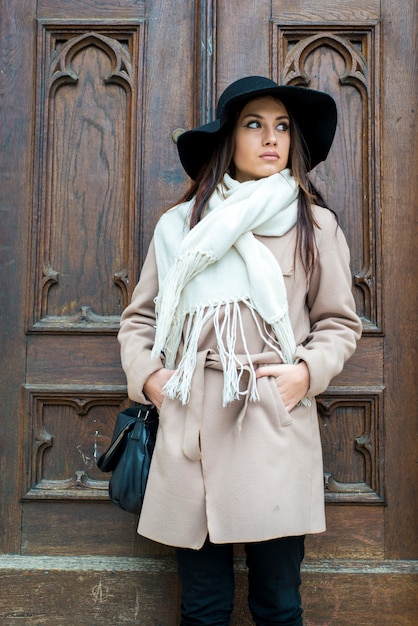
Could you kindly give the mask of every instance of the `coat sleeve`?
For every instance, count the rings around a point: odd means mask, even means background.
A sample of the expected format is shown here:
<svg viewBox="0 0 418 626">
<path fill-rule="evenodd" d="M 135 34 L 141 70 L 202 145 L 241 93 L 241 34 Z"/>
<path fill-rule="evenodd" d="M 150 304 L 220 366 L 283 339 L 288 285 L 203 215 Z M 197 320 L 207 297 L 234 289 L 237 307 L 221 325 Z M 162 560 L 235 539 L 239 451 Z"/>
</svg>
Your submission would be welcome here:
<svg viewBox="0 0 418 626">
<path fill-rule="evenodd" d="M 307 363 L 310 374 L 310 387 L 308 395 L 315 396 L 323 392 L 335 376 L 340 373 L 346 361 L 354 352 L 361 335 L 362 326 L 361 321 L 356 313 L 354 299 L 352 293 L 352 282 L 349 250 L 343 232 L 336 224 L 334 216 L 329 210 L 321 213 L 320 228 L 317 237 L 317 256 L 315 266 L 310 279 L 307 297 L 311 329 L 304 343 L 297 348 L 296 358 Z"/>
<path fill-rule="evenodd" d="M 148 377 L 154 372 L 163 367 L 162 359 L 158 357 L 151 360 L 151 352 L 154 342 L 156 321 L 154 300 L 158 292 L 158 279 L 154 245 L 152 240 L 142 269 L 140 279 L 134 290 L 131 302 L 122 314 L 118 338 L 121 348 L 121 362 L 126 376 L 129 396 L 132 400 L 146 404 L 150 401 L 143 395 L 143 386 Z"/>
</svg>

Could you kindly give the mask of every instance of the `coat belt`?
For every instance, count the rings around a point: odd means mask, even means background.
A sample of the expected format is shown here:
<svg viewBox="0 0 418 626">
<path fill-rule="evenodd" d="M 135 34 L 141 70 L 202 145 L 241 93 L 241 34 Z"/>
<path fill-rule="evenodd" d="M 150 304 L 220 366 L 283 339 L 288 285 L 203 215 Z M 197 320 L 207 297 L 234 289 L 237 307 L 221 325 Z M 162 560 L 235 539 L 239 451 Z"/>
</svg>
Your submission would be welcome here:
<svg viewBox="0 0 418 626">
<path fill-rule="evenodd" d="M 197 461 L 201 459 L 201 453 L 200 436 L 204 394 L 204 382 L 205 368 L 209 367 L 218 370 L 222 371 L 222 365 L 218 354 L 211 349 L 198 352 L 195 369 L 190 389 L 190 397 L 187 405 L 182 450 L 185 456 L 193 461 Z M 246 394 L 244 391 L 244 403 L 237 418 L 238 429 L 240 429 L 247 410 L 249 399 L 249 390 L 253 381 L 252 379 L 254 368 L 249 366 L 248 355 L 237 355 L 237 359 L 240 369 L 249 373 L 249 381 Z M 278 363 L 277 356 L 274 352 L 267 352 L 256 355 L 252 363 L 254 365 L 264 363 Z"/>
</svg>

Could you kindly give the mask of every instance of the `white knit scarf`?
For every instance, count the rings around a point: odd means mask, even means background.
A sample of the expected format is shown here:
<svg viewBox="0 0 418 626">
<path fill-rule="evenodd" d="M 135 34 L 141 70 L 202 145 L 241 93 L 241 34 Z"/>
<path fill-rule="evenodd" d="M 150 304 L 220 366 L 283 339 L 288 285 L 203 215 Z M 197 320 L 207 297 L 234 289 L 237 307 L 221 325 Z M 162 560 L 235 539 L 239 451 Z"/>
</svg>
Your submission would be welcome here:
<svg viewBox="0 0 418 626">
<path fill-rule="evenodd" d="M 255 181 L 240 183 L 226 174 L 210 200 L 207 212 L 202 220 L 190 231 L 189 225 L 190 213 L 194 200 L 176 206 L 163 215 L 157 225 L 154 236 L 159 282 L 159 292 L 155 302 L 157 318 L 155 342 L 151 357 L 164 353 L 167 368 L 177 369 L 164 389 L 169 398 L 178 398 L 185 405 L 189 400 L 191 382 L 195 368 L 200 335 L 204 325 L 212 320 L 216 333 L 219 355 L 224 373 L 223 401 L 225 406 L 241 396 L 240 383 L 242 367 L 235 353 L 237 333 L 241 335 L 243 345 L 246 346 L 240 305 L 245 304 L 252 313 L 258 330 L 270 347 L 274 349 L 285 363 L 293 363 L 296 345 L 289 317 L 286 291 L 281 268 L 270 250 L 253 235 L 281 236 L 293 227 L 297 218 L 298 185 L 287 169 L 277 174 Z M 252 386 L 248 391 L 251 400 L 259 400 L 255 378 L 251 375 Z M 255 311 L 264 321 L 264 328 L 260 327 Z M 176 364 L 179 347 L 183 343 L 180 361 Z M 266 325 L 271 326 L 272 334 L 267 330 Z"/>
</svg>

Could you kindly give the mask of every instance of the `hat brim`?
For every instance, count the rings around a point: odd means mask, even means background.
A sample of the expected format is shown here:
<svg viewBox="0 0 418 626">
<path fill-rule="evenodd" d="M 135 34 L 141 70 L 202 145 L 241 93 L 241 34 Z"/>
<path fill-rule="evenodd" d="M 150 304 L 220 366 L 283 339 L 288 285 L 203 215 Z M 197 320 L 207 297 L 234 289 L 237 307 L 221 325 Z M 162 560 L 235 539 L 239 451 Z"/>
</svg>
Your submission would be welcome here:
<svg viewBox="0 0 418 626">
<path fill-rule="evenodd" d="M 228 101 L 223 108 L 221 118 L 184 133 L 178 138 L 177 145 L 180 160 L 187 174 L 195 181 L 203 167 L 208 161 L 213 151 L 222 137 L 222 132 L 227 121 L 231 120 L 236 111 L 247 102 L 255 98 L 267 95 L 279 99 L 293 116 L 300 130 L 307 148 L 307 154 L 310 170 L 326 159 L 334 138 L 337 122 L 337 111 L 334 99 L 329 95 L 323 92 L 303 87 L 281 85 L 243 92 Z"/>
</svg>

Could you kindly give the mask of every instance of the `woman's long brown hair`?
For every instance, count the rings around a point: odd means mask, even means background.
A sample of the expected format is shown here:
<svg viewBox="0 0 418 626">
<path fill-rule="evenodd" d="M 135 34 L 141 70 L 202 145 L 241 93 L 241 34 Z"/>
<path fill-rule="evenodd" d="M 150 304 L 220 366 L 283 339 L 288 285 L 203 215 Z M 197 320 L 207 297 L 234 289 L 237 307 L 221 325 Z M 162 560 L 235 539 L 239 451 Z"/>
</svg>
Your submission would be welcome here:
<svg viewBox="0 0 418 626">
<path fill-rule="evenodd" d="M 290 118 L 290 131 L 291 135 L 289 159 L 288 165 L 299 187 L 296 244 L 295 255 L 299 253 L 306 273 L 309 274 L 314 266 L 316 249 L 314 233 L 314 226 L 318 227 L 313 214 L 312 205 L 316 204 L 323 207 L 328 208 L 320 193 L 315 187 L 308 176 L 309 166 L 308 152 L 298 127 L 289 110 L 288 111 Z M 235 122 L 238 118 L 243 105 L 234 118 L 233 122 L 224 127 L 224 131 L 218 144 L 213 151 L 210 159 L 190 186 L 178 203 L 189 201 L 195 198 L 190 218 L 190 227 L 193 228 L 203 217 L 211 196 L 227 171 L 234 177 L 233 155 L 234 149 L 234 136 Z"/>
</svg>

